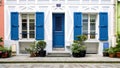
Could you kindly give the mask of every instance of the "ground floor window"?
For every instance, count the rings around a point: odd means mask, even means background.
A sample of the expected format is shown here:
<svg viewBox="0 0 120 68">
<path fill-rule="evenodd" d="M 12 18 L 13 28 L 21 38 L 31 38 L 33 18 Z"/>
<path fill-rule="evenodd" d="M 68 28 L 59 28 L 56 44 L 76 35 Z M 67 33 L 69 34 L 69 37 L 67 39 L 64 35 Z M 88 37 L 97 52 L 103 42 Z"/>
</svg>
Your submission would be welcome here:
<svg viewBox="0 0 120 68">
<path fill-rule="evenodd" d="M 83 32 L 82 33 L 87 36 L 88 39 L 95 39 L 96 37 L 96 26 L 97 14 L 83 14 L 82 17 L 83 26 L 82 29 Z"/>
<path fill-rule="evenodd" d="M 35 14 L 30 13 L 32 14 L 28 13 L 30 14 L 23 13 L 21 15 L 20 13 L 21 20 L 20 18 L 21 23 L 20 21 L 20 28 L 21 26 L 20 31 L 20 35 L 21 37 L 19 38 L 24 39 L 30 39 L 35 38 Z"/>
</svg>

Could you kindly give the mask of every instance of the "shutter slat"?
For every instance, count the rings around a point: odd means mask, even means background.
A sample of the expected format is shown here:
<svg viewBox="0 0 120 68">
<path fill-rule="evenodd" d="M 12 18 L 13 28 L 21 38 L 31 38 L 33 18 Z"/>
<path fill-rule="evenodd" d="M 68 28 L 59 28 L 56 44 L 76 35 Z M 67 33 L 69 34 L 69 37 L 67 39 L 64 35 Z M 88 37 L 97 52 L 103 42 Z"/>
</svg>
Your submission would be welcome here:
<svg viewBox="0 0 120 68">
<path fill-rule="evenodd" d="M 18 40 L 19 39 L 18 36 L 18 12 L 11 12 L 11 40 Z"/>
<path fill-rule="evenodd" d="M 99 13 L 99 26 L 100 24 L 99 30 L 99 35 L 100 33 L 99 37 L 99 40 L 103 41 L 107 41 L 108 39 L 108 13 L 106 12 L 103 12 Z"/>
<path fill-rule="evenodd" d="M 44 40 L 44 13 L 42 12 L 36 12 L 36 40 Z"/>
<path fill-rule="evenodd" d="M 79 35 L 83 34 L 82 33 L 82 13 L 80 12 L 75 12 L 74 15 L 74 40 L 77 40 L 76 36 Z"/>
</svg>

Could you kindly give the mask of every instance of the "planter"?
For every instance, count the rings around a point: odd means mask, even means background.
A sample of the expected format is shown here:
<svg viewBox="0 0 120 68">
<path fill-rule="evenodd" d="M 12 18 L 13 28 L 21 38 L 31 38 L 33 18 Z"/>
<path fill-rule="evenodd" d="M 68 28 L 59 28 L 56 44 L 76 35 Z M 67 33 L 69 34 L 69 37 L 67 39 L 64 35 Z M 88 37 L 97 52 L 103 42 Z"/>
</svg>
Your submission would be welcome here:
<svg viewBox="0 0 120 68">
<path fill-rule="evenodd" d="M 116 54 L 117 58 L 120 58 L 120 52 L 117 52 Z"/>
<path fill-rule="evenodd" d="M 86 55 L 86 50 L 82 50 L 84 51 L 80 51 L 79 53 L 72 53 L 72 56 L 75 57 L 85 57 Z"/>
<path fill-rule="evenodd" d="M 8 52 L 2 52 L 2 58 L 7 58 L 8 56 Z"/>
<path fill-rule="evenodd" d="M 86 55 L 86 50 L 83 50 L 79 52 L 80 57 L 85 57 Z"/>
<path fill-rule="evenodd" d="M 113 58 L 114 56 L 115 58 L 115 54 L 109 54 L 109 57 Z"/>
<path fill-rule="evenodd" d="M 0 58 L 2 58 L 2 51 L 0 51 Z"/>
<path fill-rule="evenodd" d="M 36 54 L 35 53 L 31 53 L 30 56 L 31 57 L 36 57 Z"/>
<path fill-rule="evenodd" d="M 12 55 L 11 51 L 8 51 L 8 57 L 11 57 Z"/>
<path fill-rule="evenodd" d="M 79 53 L 72 53 L 72 56 L 75 57 L 80 57 Z"/>
<path fill-rule="evenodd" d="M 109 55 L 109 53 L 107 52 L 103 52 L 103 56 L 105 57 L 108 57 Z"/>
<path fill-rule="evenodd" d="M 41 57 L 45 57 L 46 55 L 46 51 L 44 50 L 40 50 L 39 53 L 40 58 Z"/>
</svg>

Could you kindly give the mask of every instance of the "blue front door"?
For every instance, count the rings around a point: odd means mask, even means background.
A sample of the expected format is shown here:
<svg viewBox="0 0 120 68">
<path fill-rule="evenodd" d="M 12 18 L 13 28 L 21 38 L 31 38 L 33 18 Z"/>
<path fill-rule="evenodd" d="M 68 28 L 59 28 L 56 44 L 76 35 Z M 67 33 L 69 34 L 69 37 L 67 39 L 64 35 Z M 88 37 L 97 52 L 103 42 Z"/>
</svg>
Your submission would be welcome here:
<svg viewBox="0 0 120 68">
<path fill-rule="evenodd" d="M 64 14 L 62 13 L 53 13 L 53 48 L 63 48 L 64 46 Z"/>
</svg>

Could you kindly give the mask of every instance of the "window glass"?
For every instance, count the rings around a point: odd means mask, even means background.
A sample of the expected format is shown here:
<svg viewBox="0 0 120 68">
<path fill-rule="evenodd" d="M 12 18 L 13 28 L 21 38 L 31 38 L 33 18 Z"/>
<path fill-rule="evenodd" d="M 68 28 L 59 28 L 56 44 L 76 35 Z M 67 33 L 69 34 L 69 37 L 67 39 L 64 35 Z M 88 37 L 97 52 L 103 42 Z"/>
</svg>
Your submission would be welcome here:
<svg viewBox="0 0 120 68">
<path fill-rule="evenodd" d="M 96 15 L 92 14 L 90 14 L 90 38 L 93 39 L 95 38 L 95 32 L 96 28 L 95 30 L 96 20 Z"/>
<path fill-rule="evenodd" d="M 83 14 L 83 34 L 87 36 L 88 36 L 88 14 Z"/>
<path fill-rule="evenodd" d="M 60 16 L 56 17 L 55 21 L 56 19 L 55 24 L 55 30 L 58 31 L 62 31 L 62 17 L 58 17 Z"/>
<path fill-rule="evenodd" d="M 95 14 L 83 14 L 82 16 L 82 20 L 83 24 L 81 25 L 83 25 L 82 29 L 83 33 L 83 35 L 86 35 L 88 39 L 95 39 L 96 37 L 96 21 L 97 15 Z"/>
<path fill-rule="evenodd" d="M 21 25 L 22 31 L 21 29 L 22 38 L 26 38 L 27 39 L 31 38 L 35 38 L 35 34 L 34 36 L 35 32 L 34 34 L 35 30 L 35 15 L 33 14 L 21 14 L 22 24 Z"/>
</svg>

